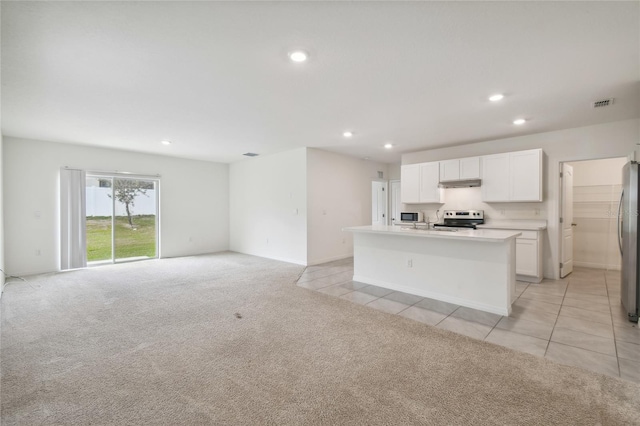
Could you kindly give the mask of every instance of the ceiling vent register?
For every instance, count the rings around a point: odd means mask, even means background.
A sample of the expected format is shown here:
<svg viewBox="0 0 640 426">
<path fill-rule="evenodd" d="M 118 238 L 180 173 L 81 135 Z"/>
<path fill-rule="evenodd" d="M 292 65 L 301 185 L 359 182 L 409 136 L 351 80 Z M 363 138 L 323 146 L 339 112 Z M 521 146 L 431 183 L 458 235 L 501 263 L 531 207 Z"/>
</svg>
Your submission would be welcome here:
<svg viewBox="0 0 640 426">
<path fill-rule="evenodd" d="M 253 157 L 257 156 L 260 154 L 249 152 L 243 154 L 244 156 Z"/>
<path fill-rule="evenodd" d="M 599 108 L 609 106 L 613 104 L 614 100 L 614 98 L 608 98 L 610 99 L 606 99 L 593 102 L 592 107 L 595 108 Z"/>
</svg>

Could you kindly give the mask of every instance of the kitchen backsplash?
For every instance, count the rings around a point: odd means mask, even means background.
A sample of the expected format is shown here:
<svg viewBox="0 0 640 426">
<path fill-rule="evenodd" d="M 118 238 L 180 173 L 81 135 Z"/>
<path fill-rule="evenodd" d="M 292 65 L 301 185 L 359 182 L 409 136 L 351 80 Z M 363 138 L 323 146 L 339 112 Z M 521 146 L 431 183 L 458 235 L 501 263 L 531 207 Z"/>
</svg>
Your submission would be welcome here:
<svg viewBox="0 0 640 426">
<path fill-rule="evenodd" d="M 431 222 L 436 222 L 436 209 L 440 209 L 438 215 L 441 220 L 443 210 L 467 210 L 471 209 L 484 210 L 485 220 L 538 219 L 547 219 L 547 202 L 533 203 L 492 203 L 488 204 L 481 201 L 481 187 L 474 188 L 450 188 L 444 189 L 445 193 L 445 202 L 443 205 L 431 204 L 403 204 L 403 211 L 414 212 L 423 212 L 425 219 L 428 217 Z"/>
</svg>

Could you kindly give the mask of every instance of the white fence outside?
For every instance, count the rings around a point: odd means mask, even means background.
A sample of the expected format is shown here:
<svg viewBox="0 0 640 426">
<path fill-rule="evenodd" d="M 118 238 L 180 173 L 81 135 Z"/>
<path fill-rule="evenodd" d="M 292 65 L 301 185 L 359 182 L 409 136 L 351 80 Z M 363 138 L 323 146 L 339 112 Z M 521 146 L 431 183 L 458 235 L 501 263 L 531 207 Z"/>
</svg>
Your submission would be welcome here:
<svg viewBox="0 0 640 426">
<path fill-rule="evenodd" d="M 86 217 L 97 216 L 111 216 L 112 212 L 112 199 L 110 196 L 112 192 L 111 188 L 92 186 L 86 187 Z M 156 215 L 156 194 L 154 189 L 148 189 L 145 195 L 139 194 L 134 198 L 134 206 L 130 208 L 132 215 Z M 116 216 L 126 216 L 126 210 L 124 204 L 119 203 L 116 198 L 115 208 Z"/>
</svg>

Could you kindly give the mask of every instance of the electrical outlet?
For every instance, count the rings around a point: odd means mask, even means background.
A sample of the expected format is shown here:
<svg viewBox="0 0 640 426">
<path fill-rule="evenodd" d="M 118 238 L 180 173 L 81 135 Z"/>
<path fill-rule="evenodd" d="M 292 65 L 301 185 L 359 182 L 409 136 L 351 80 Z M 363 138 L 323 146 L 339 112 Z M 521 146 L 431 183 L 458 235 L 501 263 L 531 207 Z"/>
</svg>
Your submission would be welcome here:
<svg viewBox="0 0 640 426">
<path fill-rule="evenodd" d="M 188 242 L 191 243 L 193 242 L 193 239 L 190 235 L 188 238 Z"/>
<path fill-rule="evenodd" d="M 407 267 L 412 268 L 413 264 L 412 259 L 408 259 L 407 262 Z"/>
<path fill-rule="evenodd" d="M 39 249 L 35 249 L 35 254 L 36 256 L 40 256 L 41 254 L 41 250 Z"/>
</svg>

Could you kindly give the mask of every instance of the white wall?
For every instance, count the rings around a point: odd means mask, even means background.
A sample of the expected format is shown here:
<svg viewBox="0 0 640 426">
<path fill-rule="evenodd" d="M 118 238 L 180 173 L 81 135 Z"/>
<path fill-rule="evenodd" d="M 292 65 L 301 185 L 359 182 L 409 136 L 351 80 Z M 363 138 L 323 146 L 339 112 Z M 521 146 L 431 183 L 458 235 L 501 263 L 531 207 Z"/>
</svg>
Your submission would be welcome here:
<svg viewBox="0 0 640 426">
<path fill-rule="evenodd" d="M 573 258 L 574 265 L 594 268 L 620 270 L 621 265 L 621 256 L 619 251 L 617 233 L 617 211 L 618 203 L 622 189 L 622 168 L 627 161 L 626 157 L 601 160 L 573 162 L 567 163 L 573 166 L 573 221 L 577 225 L 573 228 L 574 244 Z"/>
<path fill-rule="evenodd" d="M 628 160 L 626 157 L 621 157 L 617 158 L 613 158 L 589 161 L 570 162 L 569 164 L 573 167 L 573 187 L 587 186 L 618 185 L 622 185 L 622 169 Z"/>
<path fill-rule="evenodd" d="M 228 165 L 222 164 L 76 145 L 20 139 L 4 137 L 4 169 L 5 221 L 8 225 L 5 230 L 6 260 L 7 271 L 14 275 L 22 275 L 54 271 L 58 270 L 60 262 L 59 235 L 59 169 L 66 166 L 95 171 L 125 171 L 142 174 L 160 174 L 160 201 L 161 253 L 162 257 L 180 256 L 227 250 L 229 246 L 228 222 L 229 202 Z M 40 250 L 41 255 L 36 255 L 36 250 Z M 37 218 L 35 212 L 41 212 Z"/>
<path fill-rule="evenodd" d="M 359 159 L 321 150 L 309 148 L 307 153 L 308 241 L 308 264 L 312 265 L 352 256 L 353 252 L 353 240 L 351 232 L 343 232 L 341 228 L 349 226 L 371 225 L 372 209 L 372 180 L 378 180 L 378 171 L 382 171 L 385 180 L 388 175 L 388 165 Z"/>
<path fill-rule="evenodd" d="M 425 162 L 538 148 L 542 148 L 545 152 L 544 165 L 544 201 L 540 203 L 493 203 L 486 205 L 498 212 L 505 212 L 495 219 L 507 218 L 546 218 L 548 222 L 547 238 L 544 248 L 545 267 L 544 272 L 545 277 L 550 278 L 558 277 L 559 253 L 559 162 L 605 158 L 624 157 L 635 151 L 640 140 L 640 119 L 628 120 L 584 127 L 483 142 L 452 147 L 428 150 L 402 155 L 402 164 L 411 164 Z M 416 206 L 418 210 L 430 209 L 435 210 L 439 205 Z M 534 214 L 537 207 L 540 211 L 538 215 Z"/>
<path fill-rule="evenodd" d="M 387 179 L 392 180 L 400 180 L 401 176 L 401 164 L 399 163 L 391 163 L 393 164 L 388 164 L 388 175 Z"/>
<path fill-rule="evenodd" d="M 307 202 L 306 147 L 263 157 L 256 157 L 232 164 L 229 169 L 230 201 L 230 246 L 233 251 L 305 265 L 307 261 Z"/>
</svg>

